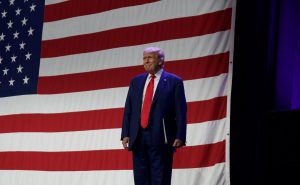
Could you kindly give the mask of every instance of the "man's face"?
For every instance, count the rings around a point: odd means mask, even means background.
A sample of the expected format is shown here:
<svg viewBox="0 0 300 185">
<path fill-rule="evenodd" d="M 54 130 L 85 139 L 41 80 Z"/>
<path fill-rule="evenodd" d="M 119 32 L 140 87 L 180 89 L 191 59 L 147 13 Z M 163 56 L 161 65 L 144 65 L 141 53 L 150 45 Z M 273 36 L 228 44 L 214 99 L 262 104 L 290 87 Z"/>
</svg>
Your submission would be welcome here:
<svg viewBox="0 0 300 185">
<path fill-rule="evenodd" d="M 163 63 L 158 57 L 158 56 L 156 52 L 152 52 L 148 53 L 144 52 L 143 57 L 143 64 L 146 72 L 151 73 L 149 74 L 154 74 L 161 69 Z"/>
</svg>

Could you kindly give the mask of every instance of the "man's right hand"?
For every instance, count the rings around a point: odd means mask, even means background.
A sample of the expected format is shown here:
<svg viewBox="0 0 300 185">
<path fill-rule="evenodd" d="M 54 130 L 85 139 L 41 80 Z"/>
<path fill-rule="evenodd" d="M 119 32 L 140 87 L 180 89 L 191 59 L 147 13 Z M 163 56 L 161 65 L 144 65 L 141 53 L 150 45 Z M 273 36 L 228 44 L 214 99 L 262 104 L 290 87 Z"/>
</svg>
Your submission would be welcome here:
<svg viewBox="0 0 300 185">
<path fill-rule="evenodd" d="M 128 150 L 129 141 L 129 137 L 124 137 L 122 140 L 122 144 L 125 150 Z"/>
</svg>

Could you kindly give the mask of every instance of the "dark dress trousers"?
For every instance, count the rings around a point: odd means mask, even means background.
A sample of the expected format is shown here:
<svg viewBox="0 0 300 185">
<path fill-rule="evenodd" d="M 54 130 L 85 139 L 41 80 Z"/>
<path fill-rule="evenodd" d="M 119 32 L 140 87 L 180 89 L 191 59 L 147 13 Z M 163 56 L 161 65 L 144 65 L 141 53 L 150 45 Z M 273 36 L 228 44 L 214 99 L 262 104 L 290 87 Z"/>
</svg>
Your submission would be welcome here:
<svg viewBox="0 0 300 185">
<path fill-rule="evenodd" d="M 143 98 L 143 93 L 144 87 L 148 74 L 146 73 L 140 75 L 133 78 L 131 81 L 125 105 L 122 127 L 121 139 L 125 137 L 129 137 L 129 148 L 127 148 L 133 152 L 133 161 L 134 179 L 136 185 L 167 185 L 171 183 L 171 178 L 173 155 L 174 149 L 172 146 L 175 139 L 180 139 L 184 144 L 186 141 L 186 116 L 187 108 L 183 82 L 181 78 L 173 74 L 163 71 L 157 86 L 152 102 L 148 125 L 145 129 L 141 128 L 140 124 L 141 110 Z"/>
</svg>

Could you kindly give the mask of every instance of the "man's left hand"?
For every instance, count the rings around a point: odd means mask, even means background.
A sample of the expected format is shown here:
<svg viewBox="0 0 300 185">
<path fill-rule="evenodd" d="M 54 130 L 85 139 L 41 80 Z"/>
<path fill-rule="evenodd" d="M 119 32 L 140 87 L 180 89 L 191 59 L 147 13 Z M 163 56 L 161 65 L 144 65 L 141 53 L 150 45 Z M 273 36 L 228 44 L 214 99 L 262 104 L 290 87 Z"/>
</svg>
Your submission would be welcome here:
<svg viewBox="0 0 300 185">
<path fill-rule="evenodd" d="M 179 139 L 175 139 L 174 144 L 173 142 L 173 147 L 178 148 L 182 147 L 183 146 L 183 142 Z"/>
</svg>

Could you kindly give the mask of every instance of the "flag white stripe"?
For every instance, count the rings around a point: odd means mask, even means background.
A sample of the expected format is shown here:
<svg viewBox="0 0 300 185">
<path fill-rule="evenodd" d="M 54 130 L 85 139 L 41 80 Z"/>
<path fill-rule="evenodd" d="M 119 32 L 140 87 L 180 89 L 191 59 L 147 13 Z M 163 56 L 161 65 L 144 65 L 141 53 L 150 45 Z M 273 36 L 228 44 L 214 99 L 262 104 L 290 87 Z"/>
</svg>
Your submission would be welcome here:
<svg viewBox="0 0 300 185">
<path fill-rule="evenodd" d="M 45 5 L 55 4 L 67 1 L 69 0 L 45 0 Z"/>
<path fill-rule="evenodd" d="M 115 88 L 81 92 L 50 95 L 30 95 L 16 96 L 0 99 L 0 115 L 35 113 L 50 113 L 71 112 L 91 110 L 106 109 L 124 107 L 128 89 L 128 87 L 123 87 L 119 88 Z M 188 102 L 198 101 L 210 99 L 221 96 L 225 96 L 227 92 L 226 85 L 227 77 L 227 73 L 212 77 L 184 81 L 184 86 L 186 94 L 186 98 Z M 209 91 L 199 91 L 199 89 L 209 89 Z M 18 102 L 18 106 L 15 106 L 15 102 Z M 32 102 L 36 102 L 33 105 Z"/>
<path fill-rule="evenodd" d="M 200 123 L 188 124 L 187 128 L 187 132 L 186 145 L 188 146 L 192 146 L 210 144 L 220 142 L 225 140 L 225 134 L 224 130 L 226 126 L 227 122 L 227 118 L 222 118 L 224 119 L 209 121 Z"/>
<path fill-rule="evenodd" d="M 121 135 L 121 129 L 119 128 L 117 129 L 112 129 L 92 130 L 86 131 L 64 132 L 43 133 L 35 132 L 24 132 L 10 133 L 0 134 L 0 151 L 44 151 L 48 152 L 63 151 L 77 151 L 100 150 L 122 149 L 122 147 L 119 136 Z M 224 119 L 192 124 L 188 124 L 187 131 L 187 146 L 191 146 L 208 144 L 215 143 L 225 140 L 225 132 L 224 132 L 226 121 L 226 117 Z"/>
<path fill-rule="evenodd" d="M 229 51 L 229 41 L 230 31 L 224 31 L 200 36 L 181 39 L 177 39 L 145 44 L 141 45 L 117 48 L 87 53 L 50 58 L 43 58 L 41 59 L 39 76 L 51 76 L 85 72 L 101 70 L 115 68 L 133 66 L 142 65 L 142 54 L 144 48 L 155 45 L 164 49 L 165 53 L 167 53 L 165 61 L 170 61 L 186 59 L 199 57 L 223 53 Z"/>
<path fill-rule="evenodd" d="M 159 2 L 136 6 L 122 8 L 111 11 L 107 11 L 103 13 L 94 14 L 83 16 L 76 17 L 63 20 L 56 21 L 44 23 L 43 28 L 43 33 L 42 40 L 48 40 L 62 38 L 76 35 L 80 35 L 104 31 L 113 29 L 117 28 L 133 26 L 155 22 L 165 20 L 184 17 L 194 16 L 217 11 L 225 9 L 231 7 L 231 2 L 226 0 L 222 0 L 222 3 L 210 0 L 184 0 L 186 1 L 178 0 L 165 0 Z"/>
<path fill-rule="evenodd" d="M 172 177 L 172 185 L 224 185 L 225 183 L 225 165 L 224 163 L 220 163 L 210 167 L 195 168 L 189 169 L 180 170 L 182 169 L 177 169 L 173 170 Z"/>
<path fill-rule="evenodd" d="M 133 174 L 132 170 L 117 170 L 113 171 L 109 170 L 101 171 L 55 171 L 51 172 L 45 171 L 30 171 L 8 170 L 2 170 L 0 173 L 0 184 L 7 185 L 59 185 L 63 184 L 82 185 L 99 185 L 99 182 L 105 182 L 105 185 L 134 185 L 133 178 Z M 174 169 L 172 175 L 172 185 L 194 185 L 198 184 L 205 185 L 221 185 L 225 183 L 224 175 L 224 171 L 225 163 L 220 163 L 210 167 L 197 168 L 185 169 Z"/>
</svg>

